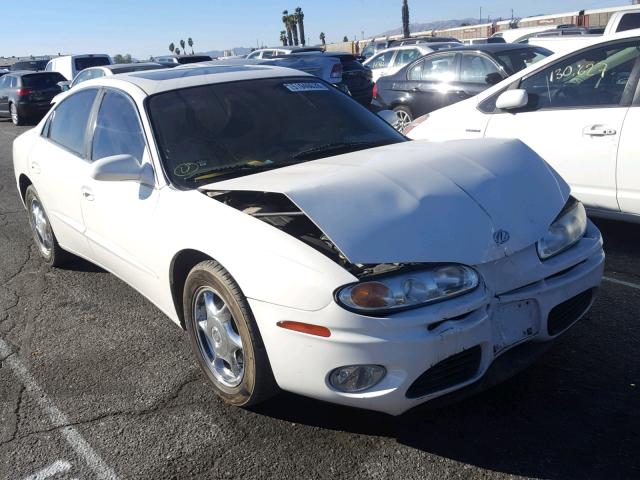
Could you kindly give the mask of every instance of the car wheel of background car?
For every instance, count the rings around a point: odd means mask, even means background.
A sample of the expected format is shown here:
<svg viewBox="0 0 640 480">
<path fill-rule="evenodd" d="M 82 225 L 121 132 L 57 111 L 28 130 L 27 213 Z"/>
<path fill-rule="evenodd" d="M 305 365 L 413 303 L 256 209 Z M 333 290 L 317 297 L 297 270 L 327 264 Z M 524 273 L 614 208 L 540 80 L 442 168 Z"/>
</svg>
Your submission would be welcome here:
<svg viewBox="0 0 640 480">
<path fill-rule="evenodd" d="M 238 286 L 229 273 L 215 261 L 204 261 L 195 266 L 188 275 L 183 294 L 185 321 L 192 348 L 200 366 L 214 387 L 218 395 L 226 402 L 238 406 L 249 407 L 265 400 L 277 392 L 277 388 L 260 334 L 246 299 Z"/>
<path fill-rule="evenodd" d="M 413 116 L 409 108 L 404 106 L 399 106 L 394 108 L 394 112 L 395 112 L 398 118 L 398 122 L 396 123 L 395 127 L 398 131 L 402 132 L 407 125 L 413 121 Z"/>
<path fill-rule="evenodd" d="M 68 258 L 69 254 L 60 247 L 54 233 L 44 208 L 34 187 L 30 186 L 26 189 L 25 202 L 29 215 L 29 221 L 35 242 L 42 258 L 48 265 L 56 267 L 62 265 Z"/>
<path fill-rule="evenodd" d="M 20 116 L 17 110 L 17 108 L 15 104 L 11 103 L 10 106 L 10 113 L 11 119 L 14 125 L 19 126 L 24 124 L 23 120 Z"/>
</svg>

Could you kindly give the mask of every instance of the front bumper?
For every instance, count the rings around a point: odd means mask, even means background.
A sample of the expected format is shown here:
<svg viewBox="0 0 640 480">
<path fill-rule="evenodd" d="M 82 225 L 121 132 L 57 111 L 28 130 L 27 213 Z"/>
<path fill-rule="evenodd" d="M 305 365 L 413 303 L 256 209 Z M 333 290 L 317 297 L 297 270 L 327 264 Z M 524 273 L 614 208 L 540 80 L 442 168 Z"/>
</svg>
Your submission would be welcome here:
<svg viewBox="0 0 640 480">
<path fill-rule="evenodd" d="M 482 276 L 484 284 L 467 295 L 422 308 L 401 312 L 387 318 L 373 318 L 346 311 L 334 302 L 319 311 L 303 311 L 250 299 L 250 304 L 260 329 L 276 381 L 283 390 L 335 403 L 398 415 L 420 404 L 454 393 L 472 385 L 479 386 L 495 383 L 497 379 L 482 379 L 494 362 L 506 353 L 525 350 L 538 351 L 581 318 L 591 305 L 603 275 L 604 257 L 600 232 L 590 223 L 586 236 L 568 251 L 541 263 L 533 247 L 497 261 L 475 267 Z M 328 375 L 335 367 L 358 364 L 384 365 L 388 373 L 381 382 L 365 392 L 349 394 L 336 391 L 328 384 Z M 325 326 L 331 330 L 331 337 L 322 338 L 282 329 L 275 324 L 287 320 Z M 510 368 L 506 377 L 516 373 Z"/>
</svg>

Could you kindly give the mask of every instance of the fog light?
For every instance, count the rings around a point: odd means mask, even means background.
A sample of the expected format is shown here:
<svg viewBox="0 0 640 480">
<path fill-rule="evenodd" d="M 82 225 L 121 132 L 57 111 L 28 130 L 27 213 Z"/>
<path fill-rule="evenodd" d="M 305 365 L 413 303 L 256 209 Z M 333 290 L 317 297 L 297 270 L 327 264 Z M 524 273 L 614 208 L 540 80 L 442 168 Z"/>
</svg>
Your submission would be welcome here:
<svg viewBox="0 0 640 480">
<path fill-rule="evenodd" d="M 386 370 L 383 366 L 375 365 L 353 365 L 351 366 L 345 366 L 334 369 L 329 376 L 329 383 L 337 390 L 347 393 L 354 393 L 363 391 L 368 389 L 379 383 L 386 374 Z"/>
</svg>

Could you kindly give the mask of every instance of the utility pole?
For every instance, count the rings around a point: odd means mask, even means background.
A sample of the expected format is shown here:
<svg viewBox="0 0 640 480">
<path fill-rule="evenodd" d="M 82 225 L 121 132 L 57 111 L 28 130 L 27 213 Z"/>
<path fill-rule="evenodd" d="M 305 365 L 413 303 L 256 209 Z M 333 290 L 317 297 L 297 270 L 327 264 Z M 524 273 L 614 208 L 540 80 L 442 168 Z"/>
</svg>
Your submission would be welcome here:
<svg viewBox="0 0 640 480">
<path fill-rule="evenodd" d="M 480 11 L 479 22 L 481 25 L 482 21 L 482 8 L 480 5 Z"/>
<path fill-rule="evenodd" d="M 511 8 L 511 19 L 513 22 L 514 15 L 513 8 Z"/>
</svg>

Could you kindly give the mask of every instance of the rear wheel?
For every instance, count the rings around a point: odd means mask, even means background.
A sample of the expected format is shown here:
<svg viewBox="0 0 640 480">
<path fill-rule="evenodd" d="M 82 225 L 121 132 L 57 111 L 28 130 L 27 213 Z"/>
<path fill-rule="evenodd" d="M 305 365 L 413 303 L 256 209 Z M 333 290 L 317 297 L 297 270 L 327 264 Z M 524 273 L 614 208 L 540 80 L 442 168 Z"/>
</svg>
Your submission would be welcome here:
<svg viewBox="0 0 640 480">
<path fill-rule="evenodd" d="M 413 116 L 411 111 L 408 107 L 404 106 L 399 106 L 394 108 L 394 112 L 395 112 L 398 119 L 398 123 L 396 125 L 396 129 L 402 132 L 407 125 L 413 121 Z"/>
<path fill-rule="evenodd" d="M 36 244 L 43 260 L 48 264 L 52 266 L 60 266 L 67 260 L 68 256 L 67 252 L 60 247 L 53 231 L 47 215 L 42 203 L 34 187 L 31 185 L 26 189 L 25 202 L 28 210 L 30 227 Z"/>
<path fill-rule="evenodd" d="M 227 271 L 215 261 L 204 261 L 194 267 L 188 275 L 183 294 L 184 316 L 192 348 L 200 366 L 217 393 L 225 401 L 233 405 L 247 407 L 260 403 L 276 393 L 277 389 L 261 337 L 247 301 L 239 287 Z"/>
<path fill-rule="evenodd" d="M 10 105 L 10 114 L 13 124 L 17 126 L 24 125 L 24 120 L 22 116 L 20 115 L 16 106 L 13 102 Z"/>
</svg>

